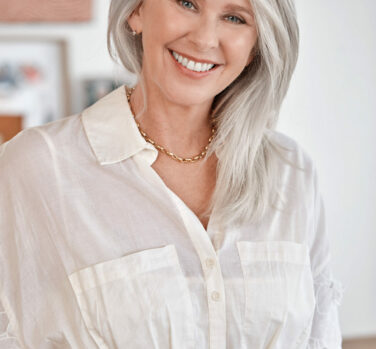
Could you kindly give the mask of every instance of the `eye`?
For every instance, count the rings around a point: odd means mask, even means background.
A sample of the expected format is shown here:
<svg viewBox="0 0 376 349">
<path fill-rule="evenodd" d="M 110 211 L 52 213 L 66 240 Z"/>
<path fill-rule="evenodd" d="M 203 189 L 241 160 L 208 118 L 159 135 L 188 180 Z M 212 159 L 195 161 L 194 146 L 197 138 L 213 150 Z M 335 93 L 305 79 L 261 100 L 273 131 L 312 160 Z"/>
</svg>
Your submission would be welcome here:
<svg viewBox="0 0 376 349">
<path fill-rule="evenodd" d="M 189 7 L 185 5 L 190 5 L 194 6 L 192 2 L 188 1 L 180 0 L 178 0 L 178 3 L 182 5 L 181 6 L 186 8 L 188 9 L 192 9 L 192 7 Z"/>
<path fill-rule="evenodd" d="M 236 20 L 230 20 L 230 22 L 240 24 L 244 24 L 245 22 L 244 20 L 236 16 L 231 15 L 226 18 L 232 18 Z"/>
</svg>

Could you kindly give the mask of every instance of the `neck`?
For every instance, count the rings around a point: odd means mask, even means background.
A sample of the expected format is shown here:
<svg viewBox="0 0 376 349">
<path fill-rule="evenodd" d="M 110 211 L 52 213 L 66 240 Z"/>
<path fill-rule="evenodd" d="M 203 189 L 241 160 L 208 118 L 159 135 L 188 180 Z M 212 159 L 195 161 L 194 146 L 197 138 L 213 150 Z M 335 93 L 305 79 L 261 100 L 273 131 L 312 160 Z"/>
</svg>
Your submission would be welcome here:
<svg viewBox="0 0 376 349">
<path fill-rule="evenodd" d="M 132 94 L 130 99 L 133 111 L 136 115 L 141 128 L 153 141 L 179 156 L 186 157 L 194 156 L 201 152 L 208 143 L 209 138 L 212 134 L 212 126 L 210 116 L 211 101 L 203 104 L 191 105 L 190 106 L 177 104 L 167 98 L 160 89 L 155 88 L 150 89 L 146 83 L 147 103 L 146 108 L 142 114 L 138 115 L 143 109 L 143 93 L 140 84 L 138 84 Z"/>
</svg>

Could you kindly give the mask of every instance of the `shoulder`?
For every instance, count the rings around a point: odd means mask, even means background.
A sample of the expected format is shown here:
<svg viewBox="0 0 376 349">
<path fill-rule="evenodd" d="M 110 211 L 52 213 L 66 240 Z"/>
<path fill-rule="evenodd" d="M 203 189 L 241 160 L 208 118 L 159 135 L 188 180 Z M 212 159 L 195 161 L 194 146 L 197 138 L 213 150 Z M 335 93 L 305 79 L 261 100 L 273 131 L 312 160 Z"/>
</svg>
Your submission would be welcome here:
<svg viewBox="0 0 376 349">
<path fill-rule="evenodd" d="M 80 115 L 76 114 L 43 125 L 27 128 L 20 132 L 10 140 L 0 145 L 0 174 L 6 175 L 6 173 L 17 175 L 21 173 L 26 174 L 33 170 L 42 172 L 51 161 L 56 154 L 71 146 L 73 138 L 78 136 L 79 131 L 82 126 L 79 119 Z"/>
<path fill-rule="evenodd" d="M 267 133 L 268 139 L 270 142 L 279 152 L 285 158 L 292 162 L 297 166 L 305 168 L 308 171 L 312 171 L 314 166 L 312 157 L 306 149 L 299 143 L 295 139 L 288 135 L 279 131 L 273 130 L 268 130 Z"/>
<path fill-rule="evenodd" d="M 319 190 L 318 183 L 317 169 L 312 157 L 306 149 L 298 142 L 293 138 L 279 131 L 272 130 L 267 133 L 269 143 L 272 150 L 272 154 L 277 168 L 274 173 L 277 177 L 278 185 L 279 189 L 284 193 L 292 205 L 302 206 L 304 202 L 307 207 L 311 207 L 317 196 Z"/>
<path fill-rule="evenodd" d="M 306 149 L 292 137 L 284 133 L 274 130 L 268 130 L 266 135 L 273 152 L 276 156 L 281 171 L 287 171 L 291 173 L 299 173 L 307 179 L 312 179 L 316 171 L 315 165 L 312 157 Z"/>
</svg>

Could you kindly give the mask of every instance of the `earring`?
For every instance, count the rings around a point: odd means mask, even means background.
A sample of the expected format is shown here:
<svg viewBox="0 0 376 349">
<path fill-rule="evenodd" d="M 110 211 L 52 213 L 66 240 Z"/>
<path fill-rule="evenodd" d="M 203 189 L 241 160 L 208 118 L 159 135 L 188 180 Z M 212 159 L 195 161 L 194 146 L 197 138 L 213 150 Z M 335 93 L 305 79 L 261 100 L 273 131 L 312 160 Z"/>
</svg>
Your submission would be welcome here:
<svg viewBox="0 0 376 349">
<path fill-rule="evenodd" d="M 132 33 L 133 37 L 134 36 L 138 33 L 137 32 L 133 30 Z"/>
</svg>

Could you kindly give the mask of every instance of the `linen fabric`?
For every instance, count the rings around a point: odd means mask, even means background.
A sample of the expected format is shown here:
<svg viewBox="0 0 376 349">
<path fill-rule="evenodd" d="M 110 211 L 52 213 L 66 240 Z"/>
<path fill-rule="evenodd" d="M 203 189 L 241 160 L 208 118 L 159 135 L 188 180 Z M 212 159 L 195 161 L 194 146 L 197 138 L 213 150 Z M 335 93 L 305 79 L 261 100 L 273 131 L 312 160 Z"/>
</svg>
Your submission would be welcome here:
<svg viewBox="0 0 376 349">
<path fill-rule="evenodd" d="M 318 183 L 317 172 L 309 155 L 291 137 L 276 131 L 270 131 L 270 137 L 286 148 L 285 157 L 294 164 L 306 170 L 299 170 L 281 160 L 279 166 L 282 193 L 287 203 L 283 210 L 271 206 L 262 222 L 235 227 L 218 225 L 214 211 L 206 230 L 191 209 L 167 186 L 151 166 L 158 156 L 158 151 L 141 136 L 131 112 L 122 86 L 82 112 L 44 125 L 26 129 L 0 147 L 0 348 L 55 349 L 139 349 L 144 348 L 173 349 L 306 349 L 341 349 L 341 334 L 337 310 L 342 296 L 342 285 L 332 277 L 329 237 L 326 230 L 324 206 Z"/>
</svg>

